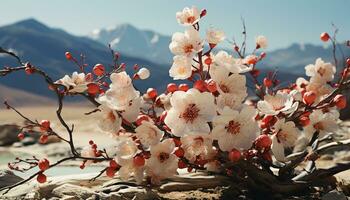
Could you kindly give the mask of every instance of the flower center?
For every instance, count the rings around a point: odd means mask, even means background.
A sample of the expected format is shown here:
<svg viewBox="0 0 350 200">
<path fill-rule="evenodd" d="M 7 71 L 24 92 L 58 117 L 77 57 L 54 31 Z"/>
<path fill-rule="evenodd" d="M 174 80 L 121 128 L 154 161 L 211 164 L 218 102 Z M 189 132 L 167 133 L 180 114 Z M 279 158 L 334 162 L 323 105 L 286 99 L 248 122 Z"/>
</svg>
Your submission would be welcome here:
<svg viewBox="0 0 350 200">
<path fill-rule="evenodd" d="M 324 126 L 321 122 L 317 122 L 319 123 L 314 124 L 314 128 L 317 130 L 324 130 Z"/>
<path fill-rule="evenodd" d="M 241 127 L 240 123 L 236 122 L 232 120 L 231 120 L 227 126 L 225 128 L 228 130 L 226 131 L 232 134 L 238 134 L 240 131 L 240 125 Z"/>
<path fill-rule="evenodd" d="M 187 23 L 188 23 L 192 24 L 195 20 L 195 17 L 194 16 L 191 16 L 187 17 Z"/>
<path fill-rule="evenodd" d="M 282 109 L 286 106 L 283 105 L 273 105 L 274 110 L 275 110 L 277 111 Z"/>
<path fill-rule="evenodd" d="M 286 133 L 281 131 L 282 130 L 279 130 L 276 135 L 277 139 L 279 143 L 283 142 L 287 140 L 287 134 Z"/>
<path fill-rule="evenodd" d="M 225 86 L 227 85 L 221 84 L 219 86 L 221 90 L 225 93 L 229 93 L 230 91 L 229 87 Z"/>
<path fill-rule="evenodd" d="M 169 154 L 164 152 L 160 152 L 162 153 L 159 153 L 158 158 L 161 163 L 165 162 L 169 157 Z"/>
<path fill-rule="evenodd" d="M 184 120 L 185 120 L 187 124 L 188 122 L 193 123 L 195 119 L 199 116 L 199 111 L 200 111 L 196 106 L 195 104 L 189 104 L 189 105 L 181 115 L 180 118 L 184 118 Z"/>
<path fill-rule="evenodd" d="M 107 118 L 111 121 L 114 122 L 116 120 L 116 116 L 114 115 L 113 111 L 110 111 L 108 114 Z"/>
<path fill-rule="evenodd" d="M 182 67 L 179 67 L 177 71 L 178 71 L 178 74 L 182 75 L 186 73 L 186 68 L 184 66 L 180 66 Z"/>
<path fill-rule="evenodd" d="M 325 68 L 322 67 L 318 69 L 317 73 L 321 75 L 319 76 L 323 76 L 326 72 Z"/>
<path fill-rule="evenodd" d="M 201 147 L 203 145 L 204 139 L 201 137 L 196 137 L 198 138 L 194 138 L 194 145 L 193 146 L 197 147 Z"/>
<path fill-rule="evenodd" d="M 192 52 L 194 48 L 192 44 L 188 44 L 183 47 L 185 53 L 191 53 Z"/>
</svg>

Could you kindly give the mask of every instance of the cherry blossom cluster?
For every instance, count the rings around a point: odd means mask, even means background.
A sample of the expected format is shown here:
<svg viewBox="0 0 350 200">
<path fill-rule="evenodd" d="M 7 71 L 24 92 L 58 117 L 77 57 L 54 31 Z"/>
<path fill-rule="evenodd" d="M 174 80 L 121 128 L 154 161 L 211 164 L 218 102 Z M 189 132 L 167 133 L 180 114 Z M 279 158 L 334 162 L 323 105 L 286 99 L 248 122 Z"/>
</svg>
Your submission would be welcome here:
<svg viewBox="0 0 350 200">
<path fill-rule="evenodd" d="M 322 137 L 337 130 L 337 121 L 339 117 L 339 110 L 346 107 L 346 97 L 334 91 L 344 86 L 349 74 L 350 60 L 348 59 L 340 75 L 340 80 L 334 80 L 336 76 L 336 66 L 319 58 L 312 64 L 306 66 L 305 71 L 308 79 L 300 78 L 286 87 L 281 86 L 276 73 L 269 73 L 263 78 L 257 64 L 267 56 L 262 50 L 268 47 L 267 37 L 257 36 L 255 40 L 256 44 L 251 54 L 246 55 L 246 42 L 240 46 L 234 40 L 232 51 L 220 50 L 217 45 L 226 39 L 223 31 L 211 28 L 206 31 L 205 38 L 201 37 L 200 21 L 206 16 L 207 11 L 191 7 L 176 13 L 176 20 L 185 28 L 184 32 L 177 32 L 173 34 L 169 49 L 175 55 L 168 74 L 175 80 L 183 80 L 182 84 L 169 83 L 165 91 L 160 92 L 150 87 L 144 95 L 134 87 L 134 81 L 145 81 L 151 74 L 148 69 L 134 65 L 135 74 L 131 76 L 125 72 L 126 65 L 118 62 L 119 54 L 112 53 L 114 64 L 109 72 L 103 64 L 94 65 L 91 73 L 87 73 L 84 65 L 79 63 L 68 51 L 65 57 L 77 64 L 81 72 L 75 72 L 70 76 L 66 75 L 50 87 L 60 88 L 61 94 L 66 95 L 80 94 L 89 97 L 97 106 L 97 110 L 91 113 L 96 116 L 99 129 L 114 139 L 116 143 L 114 155 L 100 148 L 92 141 L 78 153 L 84 159 L 81 168 L 96 162 L 109 161 L 105 171 L 110 178 L 117 173 L 124 181 L 132 177 L 139 183 L 145 179 L 154 184 L 159 184 L 161 180 L 174 176 L 182 169 L 232 173 L 232 169 L 226 166 L 243 160 L 252 161 L 261 160 L 265 163 L 278 163 L 282 165 L 287 162 L 286 150 L 294 147 L 298 139 L 305 138 L 310 142 L 316 137 Z M 43 130 L 45 136 L 47 132 L 52 133 L 49 120 L 38 123 L 32 122 Z M 49 160 L 38 160 L 37 164 L 42 172 L 49 167 Z M 248 79 L 256 90 L 256 98 L 248 97 Z M 327 33 L 323 33 L 320 39 L 326 42 L 332 39 Z M 37 177 L 39 182 L 45 182 L 46 178 L 41 172 Z M 28 74 L 34 73 L 29 64 L 25 69 Z M 19 135 L 22 139 L 25 135 Z M 98 160 L 92 158 L 103 158 Z"/>
</svg>

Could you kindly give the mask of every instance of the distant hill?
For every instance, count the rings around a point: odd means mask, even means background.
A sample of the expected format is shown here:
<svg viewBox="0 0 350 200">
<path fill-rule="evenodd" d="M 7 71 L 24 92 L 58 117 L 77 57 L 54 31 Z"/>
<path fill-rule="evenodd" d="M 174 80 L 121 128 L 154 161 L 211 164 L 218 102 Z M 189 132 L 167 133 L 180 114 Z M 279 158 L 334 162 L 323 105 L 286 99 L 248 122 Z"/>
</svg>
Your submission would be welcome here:
<svg viewBox="0 0 350 200">
<path fill-rule="evenodd" d="M 24 61 L 29 61 L 33 64 L 42 68 L 55 79 L 61 78 L 64 74 L 70 74 L 74 71 L 77 71 L 77 67 L 65 59 L 64 52 L 69 51 L 78 58 L 81 52 L 87 56 L 88 70 L 97 63 L 101 63 L 107 66 L 112 62 L 110 52 L 107 45 L 103 45 L 86 37 L 78 37 L 70 34 L 60 29 L 51 28 L 33 19 L 29 19 L 5 26 L 0 27 L 0 46 L 16 52 L 22 57 Z M 170 80 L 168 76 L 168 66 L 161 65 L 139 58 L 122 55 L 120 60 L 128 65 L 127 71 L 132 71 L 132 66 L 135 64 L 148 67 L 152 73 L 149 81 L 137 81 L 136 84 L 140 90 L 144 90 L 148 87 L 161 86 Z M 33 77 L 17 72 L 9 76 L 0 78 L 0 84 L 41 95 L 52 97 L 52 92 L 48 90 L 46 85 L 40 84 L 43 83 L 40 77 Z M 0 66 L 16 66 L 17 64 L 12 57 L 0 55 Z"/>
<path fill-rule="evenodd" d="M 27 105 L 33 106 L 34 105 L 56 105 L 56 102 L 52 99 L 45 97 L 20 90 L 12 88 L 9 88 L 5 86 L 0 85 L 0 100 L 1 104 L 6 100 L 7 101 L 12 105 L 18 106 Z M 1 105 L 0 108 L 4 107 Z"/>
<path fill-rule="evenodd" d="M 99 29 L 92 31 L 88 36 L 104 45 L 111 44 L 112 47 L 119 50 L 124 54 L 133 56 L 149 60 L 160 64 L 169 63 L 172 61 L 172 55 L 168 47 L 171 41 L 171 37 L 157 33 L 153 31 L 147 30 L 141 30 L 129 24 L 122 24 L 113 28 Z"/>
<path fill-rule="evenodd" d="M 122 24 L 112 28 L 96 29 L 89 34 L 89 37 L 105 45 L 110 43 L 114 47 L 127 55 L 134 55 L 137 57 L 159 63 L 171 63 L 173 55 L 171 53 L 169 49 L 169 45 L 171 41 L 171 36 L 163 35 L 153 31 L 139 29 L 129 24 Z M 288 47 L 267 52 L 267 56 L 263 62 L 258 66 L 264 69 L 273 69 L 277 68 L 281 71 L 288 73 L 300 74 L 304 74 L 304 68 L 307 64 L 314 63 L 317 58 L 320 57 L 327 61 L 332 62 L 333 60 L 331 46 L 326 47 L 309 44 L 304 45 L 295 43 Z M 345 56 L 350 56 L 350 48 L 343 48 Z M 341 59 L 341 55 L 338 53 L 338 59 Z"/>
</svg>

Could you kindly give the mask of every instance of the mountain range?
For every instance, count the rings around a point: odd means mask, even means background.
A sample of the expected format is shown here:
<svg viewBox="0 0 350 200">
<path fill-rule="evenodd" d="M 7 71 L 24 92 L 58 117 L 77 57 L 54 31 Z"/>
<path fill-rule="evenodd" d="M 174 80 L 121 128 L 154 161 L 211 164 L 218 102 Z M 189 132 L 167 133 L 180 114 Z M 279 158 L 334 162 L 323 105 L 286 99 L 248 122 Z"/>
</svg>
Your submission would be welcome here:
<svg viewBox="0 0 350 200">
<path fill-rule="evenodd" d="M 0 46 L 15 52 L 25 61 L 30 61 L 33 65 L 38 66 L 44 70 L 55 79 L 58 79 L 65 74 L 70 74 L 78 69 L 71 63 L 65 59 L 64 52 L 69 51 L 75 56 L 79 58 L 80 53 L 86 55 L 86 61 L 88 70 L 92 68 L 96 63 L 101 63 L 108 67 L 112 61 L 110 52 L 107 44 L 111 44 L 112 48 L 121 53 L 121 61 L 127 64 L 127 72 L 133 73 L 132 65 L 136 64 L 149 68 L 151 72 L 151 76 L 149 80 L 141 81 L 136 81 L 136 87 L 144 92 L 148 87 L 156 87 L 157 89 L 164 90 L 168 82 L 172 81 L 168 75 L 168 70 L 171 65 L 172 57 L 168 47 L 171 40 L 170 36 L 163 35 L 153 31 L 147 30 L 142 30 L 128 24 L 123 24 L 113 28 L 94 30 L 86 37 L 72 35 L 61 29 L 49 27 L 34 19 L 27 19 L 16 23 L 0 27 Z M 279 70 L 279 76 L 282 81 L 288 82 L 293 81 L 296 77 L 304 74 L 304 66 L 314 62 L 317 57 L 321 57 L 328 61 L 332 61 L 331 49 L 309 44 L 302 45 L 298 44 L 294 44 L 284 49 L 278 49 L 273 51 L 267 52 L 267 56 L 259 67 L 265 72 L 277 67 Z M 0 99 L 5 98 L 3 94 L 9 92 L 11 87 L 15 91 L 26 91 L 34 95 L 41 95 L 49 98 L 54 97 L 52 93 L 38 76 L 32 77 L 19 72 L 0 78 Z M 12 57 L 6 56 L 0 54 L 0 66 L 16 66 L 17 64 Z M 20 101 L 24 98 L 22 93 L 14 92 L 19 94 L 16 100 L 16 94 L 11 97 L 13 101 Z M 41 103 L 34 98 L 25 97 L 28 102 Z M 350 55 L 350 47 L 343 50 L 346 56 Z"/>
<path fill-rule="evenodd" d="M 171 40 L 171 36 L 163 35 L 153 31 L 139 29 L 129 24 L 123 24 L 111 28 L 97 29 L 91 32 L 88 36 L 92 39 L 105 45 L 110 43 L 114 49 L 115 48 L 127 55 L 134 55 L 137 57 L 154 62 L 162 64 L 170 64 L 173 56 L 169 49 L 169 44 Z M 288 47 L 267 52 L 267 56 L 261 64 L 264 69 L 273 69 L 277 68 L 282 72 L 298 74 L 304 74 L 304 67 L 308 64 L 314 63 L 317 58 L 320 57 L 329 62 L 333 61 L 332 48 L 331 46 L 326 47 L 309 44 L 300 44 L 294 43 Z M 341 48 L 346 56 L 350 55 L 350 48 Z M 231 50 L 223 49 L 229 52 L 233 53 Z M 340 58 L 340 54 L 336 55 Z"/>
</svg>

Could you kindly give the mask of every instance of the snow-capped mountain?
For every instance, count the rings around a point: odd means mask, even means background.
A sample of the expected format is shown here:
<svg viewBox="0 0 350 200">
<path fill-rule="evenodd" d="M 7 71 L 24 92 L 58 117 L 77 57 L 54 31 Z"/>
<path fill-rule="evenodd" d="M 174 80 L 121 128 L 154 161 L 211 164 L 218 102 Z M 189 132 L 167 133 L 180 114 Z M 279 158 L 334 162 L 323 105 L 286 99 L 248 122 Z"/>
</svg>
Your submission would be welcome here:
<svg viewBox="0 0 350 200">
<path fill-rule="evenodd" d="M 111 44 L 113 48 L 118 50 L 122 53 L 135 57 L 141 58 L 156 63 L 169 65 L 172 61 L 172 55 L 169 49 L 169 45 L 172 37 L 163 35 L 153 31 L 143 30 L 137 28 L 129 24 L 123 24 L 112 28 L 99 29 L 92 32 L 89 37 L 104 44 Z M 279 71 L 296 74 L 304 74 L 304 67 L 308 64 L 314 63 L 319 56 L 328 62 L 333 62 L 332 49 L 331 45 L 327 47 L 310 44 L 300 44 L 294 43 L 288 47 L 267 52 L 267 56 L 259 66 L 265 69 L 273 69 L 278 68 Z M 343 46 L 343 51 L 346 57 L 350 55 L 350 49 Z M 342 60 L 341 54 L 338 54 L 338 59 Z"/>
<path fill-rule="evenodd" d="M 172 37 L 162 35 L 153 31 L 141 30 L 129 24 L 122 24 L 112 28 L 98 29 L 92 31 L 89 35 L 89 37 L 105 45 L 110 44 L 112 48 L 117 50 L 126 55 L 131 55 L 131 56 L 149 60 L 161 64 L 166 64 L 170 63 L 172 59 L 172 55 L 168 47 Z"/>
</svg>

